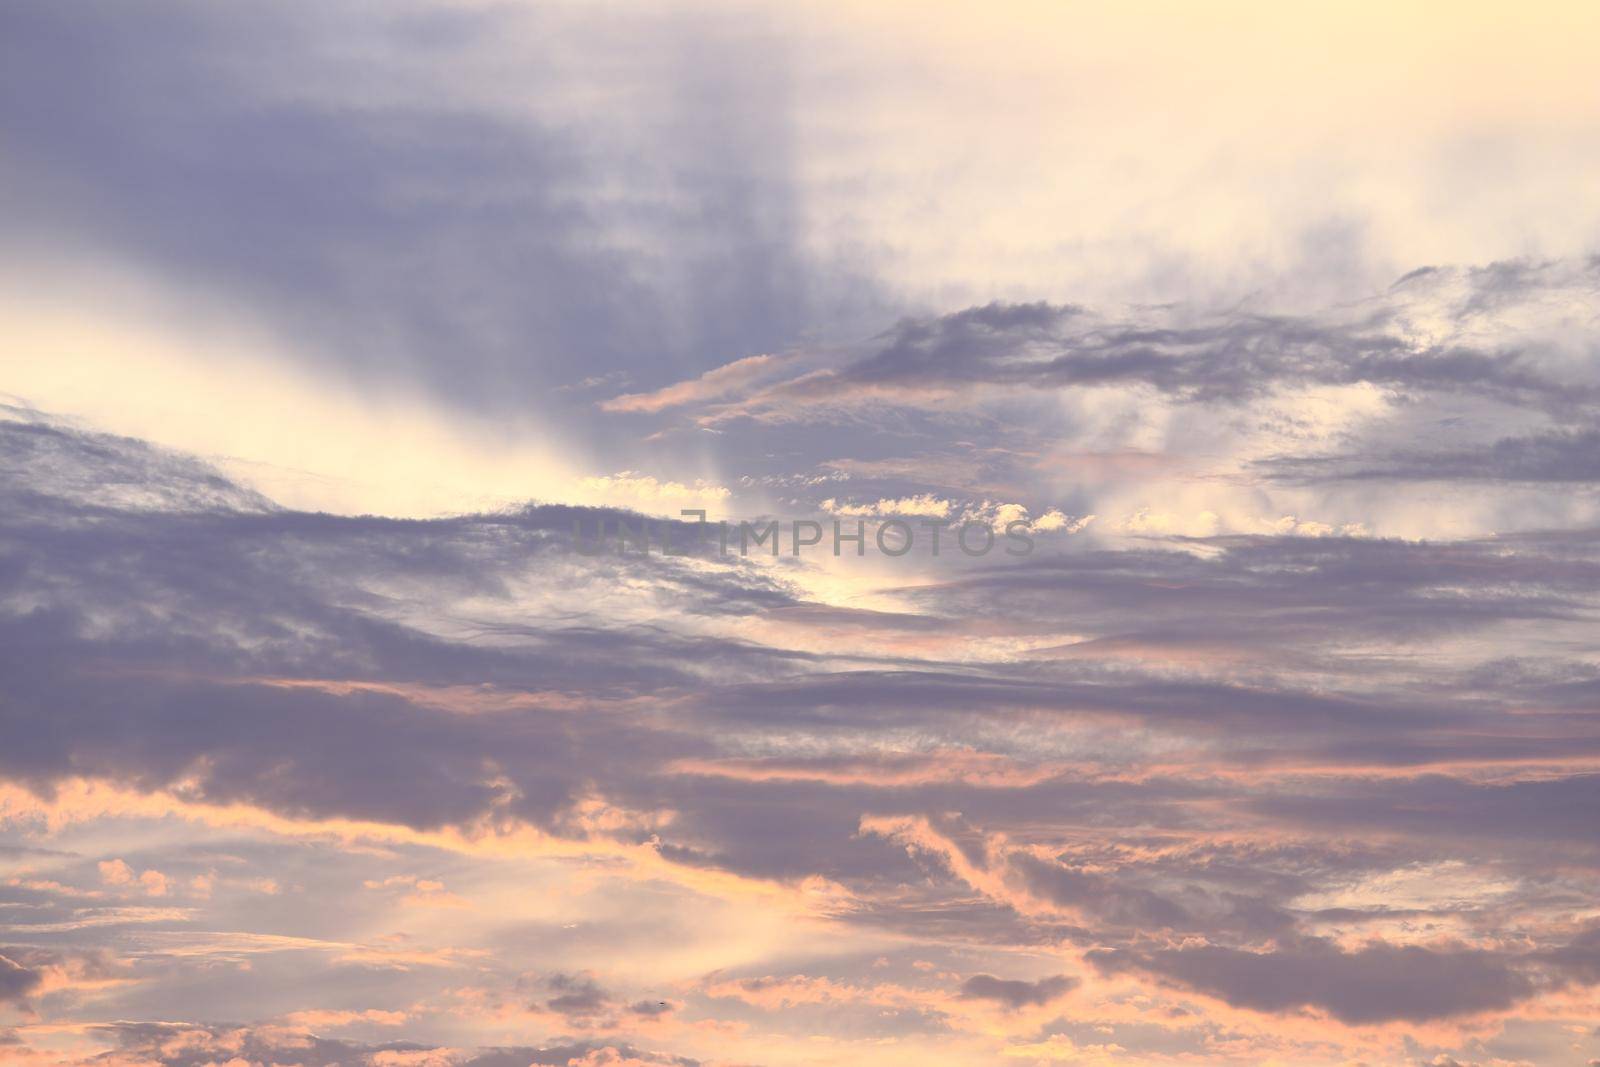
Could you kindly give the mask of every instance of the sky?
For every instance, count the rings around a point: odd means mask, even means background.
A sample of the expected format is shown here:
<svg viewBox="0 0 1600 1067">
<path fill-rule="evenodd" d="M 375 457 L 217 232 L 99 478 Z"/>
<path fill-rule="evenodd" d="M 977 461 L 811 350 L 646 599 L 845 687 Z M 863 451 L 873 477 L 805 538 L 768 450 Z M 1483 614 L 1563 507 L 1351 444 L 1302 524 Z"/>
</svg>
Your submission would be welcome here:
<svg viewBox="0 0 1600 1067">
<path fill-rule="evenodd" d="M 1600 1065 L 1600 118 L 1594 4 L 626 3 L 0 0 L 0 1063 L 8 1067 L 962 1067 L 1019 1064 L 1491 1067 Z"/>
</svg>

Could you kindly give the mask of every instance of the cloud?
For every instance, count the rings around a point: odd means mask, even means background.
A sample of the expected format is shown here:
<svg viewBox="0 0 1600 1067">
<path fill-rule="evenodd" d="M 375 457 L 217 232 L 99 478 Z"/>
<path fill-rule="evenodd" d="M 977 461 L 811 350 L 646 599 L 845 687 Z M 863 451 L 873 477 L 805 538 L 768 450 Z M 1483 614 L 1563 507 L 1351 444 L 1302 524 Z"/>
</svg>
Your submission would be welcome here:
<svg viewBox="0 0 1600 1067">
<path fill-rule="evenodd" d="M 1587 429 L 1502 438 L 1485 447 L 1462 448 L 1458 450 L 1398 452 L 1388 456 L 1296 457 L 1261 461 L 1261 469 L 1271 477 L 1307 481 L 1461 481 L 1503 483 L 1587 483 L 1600 481 L 1600 430 Z"/>
<path fill-rule="evenodd" d="M 556 14 L 400 4 L 363 29 L 313 3 L 233 17 L 181 2 L 163 2 L 135 19 L 107 4 L 92 18 L 44 9 L 7 12 L 3 62 L 18 96 L 51 99 L 51 122 L 39 124 L 12 107 L 0 117 L 26 163 L 6 172 L 8 194 L 31 206 L 17 249 L 76 247 L 88 265 L 118 264 L 201 305 L 234 307 L 289 341 L 289 359 L 373 385 L 415 384 L 459 410 L 523 412 L 552 386 L 623 366 L 696 368 L 704 351 L 775 351 L 806 325 L 811 308 L 858 302 L 873 283 L 836 257 L 822 254 L 794 231 L 798 176 L 781 167 L 794 119 L 780 104 L 791 74 L 790 43 L 772 26 L 757 62 L 740 45 L 754 20 L 688 14 L 668 20 L 635 11 L 601 25 Z M 565 100 L 566 107 L 514 108 L 459 73 L 505 64 L 517 99 Z M 582 105 L 589 76 L 559 61 L 577 49 L 612 67 L 603 97 Z M 93 92 L 60 74 L 73 65 L 101 70 L 102 88 Z M 415 34 L 432 32 L 438 48 L 418 53 Z M 768 114 L 751 123 L 743 108 L 759 100 Z M 384 47 L 347 53 L 343 45 L 375 40 Z M 691 85 L 679 78 L 686 62 L 697 71 Z"/>
<path fill-rule="evenodd" d="M 648 393 L 625 394 L 600 402 L 601 410 L 611 412 L 655 413 L 674 407 L 716 399 L 739 390 L 774 372 L 781 363 L 781 356 L 757 355 L 743 358 L 710 370 L 693 379 L 676 383 Z"/>
<path fill-rule="evenodd" d="M 162 872 L 152 869 L 147 869 L 136 876 L 128 865 L 120 859 L 99 862 L 98 867 L 103 884 L 117 887 L 138 885 L 146 895 L 155 897 L 166 896 L 168 889 L 168 879 Z"/>
<path fill-rule="evenodd" d="M 0 953 L 0 1002 L 19 1002 L 40 985 L 42 977 L 38 971 L 27 968 L 4 953 Z"/>
<path fill-rule="evenodd" d="M 126 885 L 134 882 L 134 876 L 128 865 L 120 859 L 114 859 L 107 861 L 101 861 L 98 865 L 102 881 L 109 885 Z"/>
<path fill-rule="evenodd" d="M 569 1024 L 582 1026 L 613 1025 L 608 1017 L 618 1006 L 611 995 L 587 975 L 555 974 L 547 979 L 546 984 L 555 995 L 544 1001 L 544 1009 L 562 1015 Z"/>
<path fill-rule="evenodd" d="M 292 1027 L 314 1031 L 319 1029 L 336 1028 L 365 1023 L 383 1026 L 402 1026 L 408 1019 L 407 1012 L 379 1009 L 369 1009 L 358 1011 L 314 1009 L 291 1013 L 284 1017 L 284 1023 Z"/>
<path fill-rule="evenodd" d="M 1594 229 L 1587 14 L 1390 16 L 1378 40 L 1362 12 L 1128 19 L 1107 9 L 1009 20 L 987 12 L 618 7 L 283 2 L 269 7 L 92 0 L 0 10 L 0 196 L 10 207 L 0 281 L 0 414 L 0 973 L 8 1064 L 193 1067 L 624 1067 L 771 1062 L 1564 1062 L 1595 1021 L 1600 587 Z M 687 554 L 573 551 L 578 535 L 686 510 L 1028 526 L 1032 554 L 855 556 L 720 558 L 683 522 L 655 521 Z"/>
<path fill-rule="evenodd" d="M 48 997 L 57 998 L 56 1003 L 90 998 L 96 993 L 126 984 L 131 980 L 127 962 L 115 957 L 103 947 L 79 947 L 70 945 L 63 947 L 42 947 L 31 945 L 0 946 L 0 1004 L 8 1002 L 21 1006 L 27 1014 L 33 1015 L 31 1001 Z M 43 924 L 25 924 L 27 934 L 39 933 Z"/>
<path fill-rule="evenodd" d="M 370 890 L 403 890 L 399 900 L 403 906 L 421 908 L 468 908 L 472 906 L 468 901 L 446 889 L 444 883 L 436 879 L 421 878 L 415 875 L 396 875 L 380 880 L 364 880 L 363 887 Z"/>
<path fill-rule="evenodd" d="M 1032 982 L 1021 980 L 1005 980 L 986 974 L 976 974 L 963 981 L 959 995 L 962 999 L 991 1001 L 1011 1009 L 1047 1004 L 1064 995 L 1080 984 L 1077 979 L 1062 975 L 1044 978 Z"/>
<path fill-rule="evenodd" d="M 930 494 L 898 499 L 881 499 L 873 503 L 853 504 L 831 498 L 821 501 L 821 510 L 827 513 L 850 517 L 914 516 L 933 518 L 943 518 L 950 515 L 954 505 L 951 501 L 938 498 Z"/>
<path fill-rule="evenodd" d="M 1600 985 L 1600 923 L 1590 922 L 1568 943 L 1543 953 L 1543 959 L 1553 965 L 1560 974 L 1575 982 L 1591 985 Z"/>
<path fill-rule="evenodd" d="M 1285 1012 L 1306 1007 L 1321 1009 L 1346 1024 L 1361 1025 L 1401 1020 L 1418 1022 L 1507 1008 L 1535 992 L 1534 982 L 1503 955 L 1469 948 L 1374 944 L 1349 952 L 1323 940 L 1311 939 L 1272 951 L 1256 952 L 1211 945 L 1155 950 L 1095 950 L 1086 955 L 1090 963 L 1108 973 L 1142 971 L 1219 998 L 1232 1005 L 1267 1012 Z"/>
<path fill-rule="evenodd" d="M 699 1060 L 640 1049 L 624 1042 L 580 1042 L 534 1046 L 491 1047 L 476 1049 L 412 1043 L 370 1044 L 319 1037 L 301 1028 L 269 1025 L 229 1027 L 166 1023 L 111 1023 L 99 1028 L 116 1041 L 118 1052 L 97 1062 L 157 1063 L 164 1067 L 195 1067 L 238 1060 L 267 1067 L 441 1067 L 558 1067 L 643 1064 L 647 1067 L 699 1067 Z"/>
<path fill-rule="evenodd" d="M 1097 519 L 1097 515 L 1090 514 L 1074 518 L 1065 515 L 1058 509 L 1050 509 L 1031 523 L 1032 529 L 1042 532 L 1051 532 L 1060 531 L 1071 534 L 1081 532 Z"/>
<path fill-rule="evenodd" d="M 1264 1012 L 1283 1012 L 1260 987 L 1353 1021 L 1381 1010 L 1342 989 L 1386 968 L 1422 980 L 1454 966 L 1471 979 L 1455 998 L 1389 998 L 1412 1021 L 1518 1009 L 1535 969 L 1553 972 L 1570 933 L 1543 929 L 1521 958 L 1433 946 L 1394 957 L 1317 947 L 1314 923 L 1385 923 L 1381 910 L 1306 915 L 1293 904 L 1311 889 L 1475 846 L 1537 871 L 1539 843 L 1570 849 L 1592 841 L 1590 778 L 1575 770 L 1600 752 L 1586 717 L 1594 680 L 1570 662 L 1524 656 L 1516 668 L 1440 660 L 1439 645 L 1537 620 L 1542 633 L 1581 635 L 1600 584 L 1592 534 L 1570 531 L 1445 544 L 1269 534 L 1127 549 L 1092 545 L 1003 568 L 966 569 L 896 592 L 905 611 L 866 611 L 813 603 L 746 566 L 703 559 L 581 559 L 559 546 L 576 508 L 406 523 L 216 505 L 155 511 L 51 494 L 49 477 L 20 464 L 9 488 L 6 651 L 15 706 L 51 710 L 52 732 L 16 731 L 0 749 L 8 775 L 56 791 L 58 814 L 41 798 L 4 810 L 69 826 L 80 799 L 83 773 L 145 812 L 197 811 L 317 837 L 364 819 L 353 840 L 455 842 L 462 856 L 523 850 L 520 827 L 540 827 L 549 848 L 719 895 L 791 892 L 837 924 L 918 940 L 952 938 L 987 951 L 1070 942 L 1118 953 L 1116 975 L 1156 976 Z M 699 1020 L 698 1010 L 640 1011 L 660 1002 L 574 969 L 524 1002 L 567 1027 L 649 1026 L 666 1036 Z M 35 926 L 66 933 L 184 916 L 134 917 L 18 885 L 6 890 L 37 910 Z M 884 654 L 887 637 L 946 635 L 1018 642 L 956 661 Z M 850 626 L 846 656 L 795 651 L 770 626 L 789 613 L 808 628 Z M 945 1005 L 896 993 L 877 1031 L 926 1032 Z M 350 878 L 425 897 L 455 876 L 410 865 Z M 55 446 L 92 472 L 135 445 L 59 431 Z M 1164 929 L 1227 952 L 1202 968 L 1149 947 Z M 345 944 L 330 955 L 422 970 L 420 951 L 383 954 Z M 1544 708 L 1538 734 L 1508 734 L 1502 700 Z M 1039 811 L 1088 830 L 1025 846 Z M 979 1005 L 1035 996 L 995 978 L 970 990 Z M 769 991 L 776 1013 L 807 1010 L 819 986 Z M 566 583 L 581 593 L 556 611 L 525 606 Z M 1381 637 L 1385 657 L 1348 648 L 1351 633 Z M 160 861 L 164 877 L 186 885 L 194 861 Z M 105 860 L 122 889 L 138 884 L 136 867 Z M 1386 842 L 1363 853 L 1335 843 L 1352 834 Z M 158 468 L 179 500 L 188 470 Z M 1260 938 L 1277 938 L 1276 962 L 1258 960 Z M 395 610 L 395 574 L 407 576 L 404 610 Z M 628 591 L 603 612 L 593 600 Z"/>
<path fill-rule="evenodd" d="M 71 838 L 17 862 L 55 865 L 0 887 L 0 899 L 28 939 L 135 937 L 153 1003 L 199 959 L 212 960 L 216 1004 L 254 983 L 283 990 L 289 961 L 371 972 L 344 1006 L 272 1001 L 270 1018 L 389 1004 L 423 1027 L 434 982 L 495 981 L 535 938 L 557 950 L 505 1009 L 540 1026 L 623 1036 L 638 1027 L 694 1053 L 703 1032 L 742 1049 L 833 1005 L 859 1039 L 946 1033 L 981 1060 L 976 1019 L 1017 1019 L 1068 991 L 1055 980 L 1000 979 L 1017 949 L 1109 952 L 1078 980 L 1090 1005 L 1113 977 L 1162 1000 L 1175 986 L 1270 1016 L 1314 1010 L 1358 1026 L 1517 1014 L 1532 989 L 1587 983 L 1585 937 L 1548 918 L 1531 887 L 1556 851 L 1582 857 L 1593 842 L 1595 672 L 1578 657 L 1600 589 L 1599 539 L 1584 527 L 1438 541 L 1348 536 L 1274 518 L 1255 534 L 1117 542 L 1064 537 L 1029 559 L 890 573 L 810 595 L 806 562 L 769 568 L 707 554 L 583 557 L 570 550 L 572 523 L 638 523 L 637 512 L 551 505 L 422 521 L 312 514 L 258 499 L 203 462 L 33 416 L 0 423 L 4 552 L 0 653 L 14 715 L 0 719 L 0 819 Z M 686 913 L 767 938 L 772 911 L 789 927 L 872 941 L 876 980 L 838 971 L 694 986 L 718 956 L 680 929 Z M 1465 856 L 1495 867 L 1506 891 L 1474 899 L 1478 920 L 1447 899 L 1408 900 L 1404 916 L 1378 902 L 1326 894 Z M 638 908 L 662 957 L 683 951 L 676 981 L 598 966 L 583 939 L 623 934 L 594 907 Z M 1024 512 L 1063 531 L 1076 520 L 1009 495 L 862 486 L 840 507 L 930 499 L 986 521 Z M 572 894 L 512 905 L 497 865 L 584 871 Z M 972 953 L 901 985 L 881 937 Z M 134 840 L 113 860 L 94 830 L 110 818 L 209 841 L 196 851 Z M 98 997 L 96 981 L 26 955 L 6 957 L 42 980 L 25 997 Z M 259 875 L 214 851 L 268 841 L 285 891 L 269 899 L 237 893 Z M 1452 995 L 1369 998 L 1345 991 L 1389 972 L 1422 981 L 1461 972 Z M 1468 947 L 1474 922 L 1528 931 L 1516 951 Z M 327 933 L 372 925 L 375 904 L 417 941 Z M 128 907 L 163 885 L 185 908 Z M 338 1047 L 328 1060 L 426 1051 Z M 294 934 L 261 934 L 244 918 L 272 914 Z M 1433 923 L 1439 936 L 1416 945 L 1404 922 Z M 338 906 L 310 931 L 307 900 Z M 323 874 L 299 849 L 349 862 Z M 465 884 L 475 906 L 439 913 Z M 441 917 L 472 937 L 430 937 Z M 746 1046 L 717 1029 L 753 1024 Z M 1076 1049 L 1108 1042 L 1074 1031 Z"/>
<path fill-rule="evenodd" d="M 780 419 L 804 418 L 807 409 L 870 406 L 949 407 L 993 402 L 996 391 L 1140 388 L 1185 404 L 1242 404 L 1278 391 L 1363 384 L 1414 394 L 1473 395 L 1556 414 L 1591 409 L 1600 395 L 1553 352 L 1482 341 L 1484 300 L 1520 301 L 1536 292 L 1576 304 L 1596 289 L 1594 265 L 1528 266 L 1515 280 L 1491 267 L 1450 277 L 1463 283 L 1460 290 L 1437 279 L 1421 292 L 1408 290 L 1324 315 L 1284 315 L 1238 311 L 1212 316 L 1158 309 L 1121 321 L 1072 305 L 994 303 L 935 317 L 903 320 L 874 353 L 836 369 L 815 370 L 756 391 L 740 402 L 714 411 L 713 421 L 741 416 Z M 1456 327 L 1425 336 L 1414 324 L 1422 319 L 1440 319 Z M 1562 320 L 1559 311 L 1550 317 L 1552 332 Z"/>
<path fill-rule="evenodd" d="M 702 509 L 713 515 L 723 514 L 731 493 L 728 488 L 698 479 L 692 484 L 659 480 L 653 476 L 633 471 L 623 471 L 611 475 L 588 477 L 580 481 L 581 488 L 609 505 L 651 511 L 667 511 L 676 519 L 681 509 Z"/>
</svg>

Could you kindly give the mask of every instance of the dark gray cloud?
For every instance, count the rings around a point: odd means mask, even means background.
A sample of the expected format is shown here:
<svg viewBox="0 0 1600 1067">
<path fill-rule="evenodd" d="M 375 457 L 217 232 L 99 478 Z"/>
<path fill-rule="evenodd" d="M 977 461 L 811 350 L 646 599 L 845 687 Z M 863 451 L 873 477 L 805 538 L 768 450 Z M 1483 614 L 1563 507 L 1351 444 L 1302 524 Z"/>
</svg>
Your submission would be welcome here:
<svg viewBox="0 0 1600 1067">
<path fill-rule="evenodd" d="M 1600 985 L 1600 924 L 1590 923 L 1568 943 L 1543 954 L 1543 959 L 1553 966 L 1560 976 L 1582 985 Z"/>
<path fill-rule="evenodd" d="M 1117 655 L 1119 646 L 1146 644 L 1182 653 L 1186 645 L 1246 645 L 1260 655 L 1282 646 L 1304 655 L 1332 643 L 1348 647 L 1377 636 L 1390 640 L 1427 639 L 1524 620 L 1579 625 L 1588 619 L 1600 581 L 1593 531 L 1578 529 L 1547 535 L 1517 535 L 1439 542 L 1371 538 L 1232 536 L 1178 541 L 1201 551 L 1174 551 L 1171 547 L 1103 550 L 1089 548 L 1033 558 L 938 584 L 915 594 L 932 609 L 1006 619 L 1016 627 L 1035 622 L 1042 632 L 1062 619 L 1061 599 L 1071 597 L 1077 619 L 1107 645 L 1086 644 L 1076 651 L 1085 659 Z"/>
<path fill-rule="evenodd" d="M 1365 383 L 1405 392 L 1477 395 L 1512 404 L 1564 412 L 1592 404 L 1600 395 L 1590 382 L 1544 356 L 1542 348 L 1525 338 L 1504 343 L 1418 341 L 1407 323 L 1408 298 L 1404 286 L 1399 293 L 1332 314 L 1294 316 L 1234 311 L 1214 316 L 1150 313 L 1118 321 L 1074 305 L 995 303 L 937 317 L 906 319 L 890 331 L 877 351 L 845 366 L 806 375 L 757 395 L 760 402 L 848 401 L 854 396 L 881 403 L 914 402 L 920 393 L 980 386 L 1027 390 L 1113 385 L 1142 386 L 1186 402 L 1237 404 L 1278 388 Z M 1465 274 L 1466 295 L 1437 296 L 1446 315 L 1462 326 L 1485 312 L 1485 301 L 1515 301 L 1542 287 L 1560 287 L 1576 300 L 1592 298 L 1600 275 L 1593 265 L 1572 279 L 1535 265 L 1521 265 L 1514 282 L 1494 267 Z M 1408 284 L 1421 287 L 1429 282 L 1421 276 Z"/>
<path fill-rule="evenodd" d="M 1301 481 L 1471 481 L 1501 483 L 1531 482 L 1584 483 L 1600 481 L 1600 431 L 1587 429 L 1502 438 L 1484 447 L 1405 453 L 1374 457 L 1348 456 L 1325 459 L 1299 457 L 1261 462 L 1260 469 L 1270 477 Z"/>
<path fill-rule="evenodd" d="M 46 973 L 54 971 L 67 976 L 69 983 L 80 981 L 94 982 L 123 977 L 126 969 L 102 946 L 58 948 L 24 944 L 18 945 L 0 944 L 0 1004 L 10 1003 L 28 1009 L 31 1005 L 30 998 L 56 992 L 45 985 Z M 26 924 L 8 925 L 8 936 L 27 937 Z M 15 892 L 0 892 L 0 900 L 16 896 Z"/>
<path fill-rule="evenodd" d="M 1012 1009 L 1046 1004 L 1068 993 L 1080 983 L 1077 979 L 1064 975 L 1051 976 L 1033 981 L 1001 979 L 990 974 L 976 974 L 963 981 L 959 995 L 961 999 L 991 1001 Z"/>
<path fill-rule="evenodd" d="M 1590 772 L 1504 783 L 1478 783 L 1443 774 L 1424 774 L 1391 782 L 1373 783 L 1360 792 L 1328 791 L 1308 788 L 1302 792 L 1287 792 L 1253 801 L 1250 807 L 1298 823 L 1327 826 L 1385 828 L 1423 837 L 1447 835 L 1460 838 L 1502 838 L 1512 841 L 1565 842 L 1582 854 L 1596 857 L 1600 831 L 1590 816 L 1600 797 L 1600 774 Z M 1501 758 L 1515 759 L 1514 750 Z"/>
<path fill-rule="evenodd" d="M 4 952 L 0 952 L 0 1003 L 20 1001 L 40 985 L 43 976 L 37 971 L 27 968 Z"/>
<path fill-rule="evenodd" d="M 424 1053 L 437 1048 L 441 1054 L 454 1055 L 448 1048 L 412 1042 L 366 1043 L 326 1038 L 276 1027 L 159 1023 L 115 1023 L 100 1028 L 115 1039 L 120 1050 L 166 1067 L 198 1067 L 234 1056 L 264 1067 L 347 1067 L 352 1064 L 370 1067 L 395 1060 L 393 1053 Z M 453 1060 L 463 1067 L 565 1067 L 598 1053 L 648 1064 L 652 1067 L 698 1067 L 700 1060 L 645 1050 L 626 1043 L 598 1042 L 575 1042 L 556 1045 L 469 1049 L 466 1058 Z"/>
<path fill-rule="evenodd" d="M 1140 971 L 1222 999 L 1235 1006 L 1273 1012 L 1315 1007 L 1344 1022 L 1358 1025 L 1400 1020 L 1417 1022 L 1506 1008 L 1535 993 L 1534 982 L 1503 955 L 1472 949 L 1439 949 L 1376 943 L 1354 951 L 1344 951 L 1326 940 L 1308 939 L 1274 951 L 1256 952 L 1211 945 L 1158 950 L 1098 950 L 1088 953 L 1088 960 L 1106 973 Z"/>
<path fill-rule="evenodd" d="M 1009 865 L 1020 874 L 1024 884 L 1030 892 L 1059 905 L 1082 908 L 1111 923 L 1149 929 L 1180 927 L 1190 921 L 1190 916 L 1182 907 L 1158 894 L 1062 864 L 1044 861 L 1023 852 L 1010 857 Z"/>
<path fill-rule="evenodd" d="M 556 974 L 547 979 L 547 986 L 554 995 L 544 1002 L 544 1007 L 565 1017 L 570 1021 L 585 1024 L 592 1023 L 606 1013 L 613 1011 L 616 1006 L 612 997 L 591 978 L 583 975 Z"/>
</svg>

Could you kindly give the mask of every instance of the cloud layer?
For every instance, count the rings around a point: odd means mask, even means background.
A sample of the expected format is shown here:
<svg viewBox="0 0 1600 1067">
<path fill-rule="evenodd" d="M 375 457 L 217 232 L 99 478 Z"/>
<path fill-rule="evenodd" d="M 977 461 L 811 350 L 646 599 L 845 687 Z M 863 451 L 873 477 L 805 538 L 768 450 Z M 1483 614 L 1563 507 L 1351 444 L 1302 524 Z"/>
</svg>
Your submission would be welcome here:
<svg viewBox="0 0 1600 1067">
<path fill-rule="evenodd" d="M 17 205 L 0 269 L 0 1060 L 36 1067 L 668 1067 L 1028 1063 L 1583 1064 L 1600 1057 L 1600 616 L 1600 295 L 1588 15 L 1552 10 L 1432 18 L 1376 10 L 1005 14 L 828 6 L 803 16 L 730 7 L 285 4 L 250 10 L 163 0 L 144 5 L 13 3 L 0 16 L 0 196 Z M 783 530 L 777 551 L 738 552 L 740 523 Z M 964 552 L 971 535 L 1025 551 Z"/>
</svg>

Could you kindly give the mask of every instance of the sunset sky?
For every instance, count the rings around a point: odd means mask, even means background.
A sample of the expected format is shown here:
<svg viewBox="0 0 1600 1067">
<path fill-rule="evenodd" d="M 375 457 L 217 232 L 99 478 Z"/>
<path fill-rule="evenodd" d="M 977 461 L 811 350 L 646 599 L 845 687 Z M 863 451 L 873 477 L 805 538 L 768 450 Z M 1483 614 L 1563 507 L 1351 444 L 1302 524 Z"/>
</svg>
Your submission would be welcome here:
<svg viewBox="0 0 1600 1067">
<path fill-rule="evenodd" d="M 1600 1066 L 1600 5 L 1585 3 L 562 3 L 393 0 L 0 0 L 0 1066 L 18 1067 L 979 1067 L 1013 1065 Z M 648 520 L 674 553 L 584 540 Z M 778 522 L 780 551 L 739 551 L 740 530 Z"/>
</svg>

